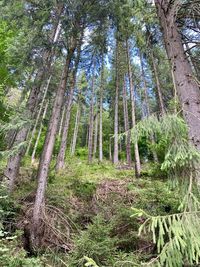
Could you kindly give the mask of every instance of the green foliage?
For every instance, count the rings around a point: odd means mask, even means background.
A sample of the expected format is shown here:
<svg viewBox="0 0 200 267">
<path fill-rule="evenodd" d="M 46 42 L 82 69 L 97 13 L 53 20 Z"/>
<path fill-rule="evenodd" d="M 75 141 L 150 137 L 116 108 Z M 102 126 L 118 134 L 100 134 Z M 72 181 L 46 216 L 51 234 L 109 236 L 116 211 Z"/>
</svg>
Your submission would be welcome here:
<svg viewBox="0 0 200 267">
<path fill-rule="evenodd" d="M 169 267 L 175 267 L 184 266 L 184 264 L 189 264 L 193 266 L 196 264 L 199 264 L 200 254 L 200 240 L 199 236 L 200 226 L 199 213 L 200 203 L 198 199 L 191 191 L 191 184 L 189 190 L 180 205 L 179 209 L 183 210 L 182 212 L 169 215 L 155 216 L 150 215 L 142 210 L 137 209 L 133 209 L 134 212 L 133 217 L 147 217 L 146 221 L 142 224 L 139 230 L 139 235 L 143 234 L 152 233 L 153 241 L 157 247 L 158 256 L 154 258 L 143 266 L 155 266 L 160 267 L 164 266 Z"/>
<path fill-rule="evenodd" d="M 200 158 L 200 154 L 188 141 L 188 130 L 184 120 L 177 115 L 166 115 L 159 119 L 154 116 L 149 117 L 141 121 L 132 129 L 131 134 L 131 139 L 133 143 L 139 140 L 145 136 L 147 138 L 151 136 L 155 136 L 158 140 L 158 144 L 151 148 L 154 149 L 157 147 L 165 151 L 164 159 L 161 163 L 161 170 L 166 172 L 172 174 L 172 172 L 178 175 L 182 174 L 186 170 L 198 162 Z"/>
<path fill-rule="evenodd" d="M 42 262 L 37 258 L 27 258 L 27 252 L 22 248 L 21 239 L 22 233 L 19 231 L 10 232 L 12 224 L 15 219 L 18 208 L 15 203 L 14 200 L 9 197 L 8 198 L 6 186 L 1 185 L 0 190 L 0 266 L 5 267 L 21 267 L 19 266 L 28 267 L 43 267 Z M 9 228 L 9 233 L 8 231 Z"/>
<path fill-rule="evenodd" d="M 87 231 L 83 231 L 79 237 L 75 241 L 75 249 L 71 255 L 70 259 L 71 267 L 76 267 L 81 266 L 84 260 L 84 256 L 86 256 L 93 259 L 98 265 L 103 266 L 112 266 L 113 255 L 114 255 L 116 250 L 115 245 L 115 239 L 110 237 L 111 225 L 106 222 L 101 216 L 94 217 L 93 224 L 88 225 Z"/>
</svg>

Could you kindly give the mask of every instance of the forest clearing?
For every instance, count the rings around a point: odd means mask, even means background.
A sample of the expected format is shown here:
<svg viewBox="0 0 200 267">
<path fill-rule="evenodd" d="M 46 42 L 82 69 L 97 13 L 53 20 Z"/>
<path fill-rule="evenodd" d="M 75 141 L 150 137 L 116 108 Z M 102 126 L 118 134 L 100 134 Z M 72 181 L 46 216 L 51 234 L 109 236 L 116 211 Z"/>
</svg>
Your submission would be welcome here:
<svg viewBox="0 0 200 267">
<path fill-rule="evenodd" d="M 190 267 L 200 266 L 200 82 L 200 0 L 19 0 L 0 0 L 0 267 L 138 267 Z"/>
</svg>

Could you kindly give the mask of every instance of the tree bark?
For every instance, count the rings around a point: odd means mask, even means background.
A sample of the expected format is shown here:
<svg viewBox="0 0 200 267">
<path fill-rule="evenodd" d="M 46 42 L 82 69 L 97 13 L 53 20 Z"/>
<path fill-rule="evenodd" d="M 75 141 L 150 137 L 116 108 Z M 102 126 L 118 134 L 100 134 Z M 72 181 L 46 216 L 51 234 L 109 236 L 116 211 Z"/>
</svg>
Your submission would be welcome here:
<svg viewBox="0 0 200 267">
<path fill-rule="evenodd" d="M 71 148 L 71 155 L 73 156 L 75 154 L 75 150 L 77 141 L 78 132 L 80 120 L 80 113 L 81 115 L 80 111 L 81 111 L 80 103 L 78 103 L 78 105 L 76 115 L 75 125 L 74 130 L 72 143 Z"/>
<path fill-rule="evenodd" d="M 145 110 L 145 116 L 148 117 L 150 116 L 150 109 L 148 93 L 147 85 L 145 75 L 144 69 L 142 56 L 140 52 L 140 59 L 141 67 L 142 77 L 144 89 L 144 94 Z M 157 154 L 155 150 L 156 149 L 152 149 L 153 159 L 155 163 L 159 161 L 158 160 Z M 150 139 L 151 144 L 154 145 L 155 143 L 155 139 L 153 135 L 150 135 L 149 139 Z"/>
<path fill-rule="evenodd" d="M 43 149 L 40 160 L 39 165 L 37 176 L 38 184 L 35 201 L 34 205 L 33 216 L 34 236 L 36 244 L 40 241 L 37 240 L 37 231 L 39 231 L 39 225 L 40 219 L 42 215 L 44 204 L 44 200 L 45 192 L 47 181 L 48 173 L 52 155 L 59 121 L 61 110 L 67 82 L 69 71 L 70 64 L 76 47 L 76 40 L 75 38 L 73 47 L 69 49 L 64 68 L 62 75 L 60 84 L 57 91 L 51 115 Z"/>
<path fill-rule="evenodd" d="M 97 113 L 95 117 L 95 121 L 93 122 L 95 122 L 94 137 L 94 142 L 93 155 L 94 159 L 96 157 L 97 147 L 98 133 L 98 110 Z"/>
<path fill-rule="evenodd" d="M 131 105 L 131 112 L 132 126 L 133 128 L 136 124 L 135 111 L 135 107 L 134 92 L 132 76 L 131 65 L 129 50 L 129 47 L 128 40 L 126 40 L 126 51 L 127 55 L 128 71 L 129 85 L 130 89 Z M 135 142 L 134 145 L 135 164 L 135 171 L 136 177 L 139 177 L 141 173 L 140 155 L 139 154 L 138 142 Z"/>
<path fill-rule="evenodd" d="M 168 57 L 171 63 L 179 99 L 182 106 L 183 114 L 186 121 L 189 127 L 189 138 L 192 144 L 200 151 L 200 92 L 199 87 L 194 78 L 191 66 L 185 54 L 184 49 L 182 43 L 181 36 L 178 30 L 175 19 L 175 14 L 168 11 L 172 8 L 173 3 L 164 4 L 161 0 L 156 0 L 157 13 L 160 19 L 160 23 L 162 27 L 163 36 L 166 49 Z"/>
<path fill-rule="evenodd" d="M 63 126 L 63 122 L 65 117 L 66 110 L 66 106 L 64 103 L 62 110 L 62 112 L 60 113 L 62 113 L 60 121 L 59 129 L 58 136 L 61 137 L 62 133 Z M 64 102 L 66 101 L 65 99 Z"/>
<path fill-rule="evenodd" d="M 70 89 L 67 102 L 66 105 L 66 110 L 63 127 L 62 132 L 61 143 L 59 152 L 57 157 L 56 168 L 58 171 L 64 168 L 65 162 L 66 146 L 67 148 L 68 133 L 70 120 L 71 114 L 71 109 L 73 100 L 74 90 L 76 82 L 76 77 L 78 69 L 79 62 L 80 60 L 81 50 L 82 40 L 83 42 L 84 27 L 82 27 L 82 30 L 79 42 L 77 48 L 77 55 L 74 68 L 72 72 L 72 81 L 70 87 Z"/>
<path fill-rule="evenodd" d="M 94 123 L 94 82 L 95 76 L 93 71 L 92 83 L 91 88 L 91 92 L 90 109 L 90 116 L 89 123 L 88 140 L 88 162 L 89 164 L 92 163 L 93 151 L 93 139 Z"/>
<path fill-rule="evenodd" d="M 42 131 L 43 125 L 43 120 L 45 119 L 48 107 L 48 103 L 49 105 L 48 100 L 47 102 L 44 109 L 40 125 L 36 141 L 34 147 L 31 157 L 31 164 L 33 164 L 35 160 L 35 156 L 38 145 Z"/>
<path fill-rule="evenodd" d="M 129 120 L 128 113 L 127 96 L 126 87 L 126 83 L 124 78 L 123 91 L 123 104 L 124 120 L 124 128 L 127 135 L 126 136 L 126 156 L 128 165 L 131 165 L 131 147 L 130 140 L 131 142 L 130 137 L 131 137 L 130 134 Z"/>
<path fill-rule="evenodd" d="M 115 94 L 114 111 L 114 149 L 113 162 L 114 164 L 118 164 L 118 156 L 119 152 L 118 141 L 118 107 L 119 89 L 119 78 L 118 67 L 119 45 L 119 41 L 117 37 L 116 42 L 116 53 L 115 66 L 116 70 L 115 79 Z"/>
<path fill-rule="evenodd" d="M 157 92 L 157 96 L 160 112 L 160 113 L 162 117 L 165 113 L 165 107 L 164 105 L 162 92 L 159 78 L 157 67 L 155 62 L 155 58 L 154 54 L 153 49 L 154 48 L 150 47 L 150 54 L 152 62 L 153 70 L 153 72 L 155 80 Z"/>
<path fill-rule="evenodd" d="M 42 101 L 40 105 L 40 106 L 35 122 L 34 127 L 31 134 L 31 138 L 30 138 L 26 152 L 27 156 L 29 153 L 32 142 L 33 139 L 35 135 L 37 128 L 42 112 L 42 110 L 43 110 L 46 97 L 48 89 L 49 89 L 50 82 L 52 77 L 52 75 L 50 75 L 49 80 L 48 78 L 47 84 L 45 88 Z"/>
<path fill-rule="evenodd" d="M 102 55 L 101 77 L 100 94 L 100 99 L 99 116 L 99 161 L 102 162 L 103 158 L 103 120 L 102 122 L 103 118 L 103 98 L 104 82 L 104 59 Z"/>
</svg>

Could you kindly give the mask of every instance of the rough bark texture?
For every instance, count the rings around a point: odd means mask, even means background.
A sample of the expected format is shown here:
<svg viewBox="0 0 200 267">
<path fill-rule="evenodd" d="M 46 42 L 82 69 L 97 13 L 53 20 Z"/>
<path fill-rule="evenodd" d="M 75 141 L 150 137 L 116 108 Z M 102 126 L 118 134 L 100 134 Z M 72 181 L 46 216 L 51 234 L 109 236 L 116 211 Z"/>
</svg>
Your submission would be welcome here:
<svg viewBox="0 0 200 267">
<path fill-rule="evenodd" d="M 119 42 L 120 41 L 116 40 L 116 53 L 115 66 L 116 70 L 115 79 L 115 94 L 114 111 L 114 145 L 113 162 L 114 164 L 118 164 L 118 153 L 119 155 L 118 149 L 119 151 L 118 142 L 118 107 L 119 89 L 119 81 L 118 64 Z"/>
<path fill-rule="evenodd" d="M 133 128 L 136 124 L 135 111 L 135 107 L 134 92 L 132 76 L 131 65 L 129 50 L 129 47 L 128 40 L 126 40 L 126 50 L 127 54 L 128 70 L 129 85 L 130 89 L 131 105 L 131 112 L 132 126 Z M 139 153 L 138 143 L 136 141 L 134 145 L 135 164 L 135 169 L 136 177 L 139 177 L 141 172 L 140 156 Z"/>
<path fill-rule="evenodd" d="M 64 96 L 66 88 L 67 79 L 68 79 L 69 68 L 74 51 L 76 46 L 75 46 L 69 50 L 64 69 L 62 75 L 60 84 L 57 90 L 52 112 L 44 144 L 43 149 L 40 160 L 37 176 L 38 184 L 35 201 L 34 205 L 33 216 L 34 234 L 34 238 L 36 238 L 40 220 L 42 214 L 42 210 L 44 205 L 44 198 L 47 181 L 48 173 L 52 155 L 58 126 Z M 37 238 L 34 242 L 38 243 Z"/>
<path fill-rule="evenodd" d="M 125 80 L 124 78 L 123 93 L 123 104 L 124 120 L 124 127 L 126 134 L 127 132 L 126 141 L 126 154 L 127 162 L 130 166 L 131 162 L 131 145 L 130 141 L 131 141 L 130 139 L 131 135 L 130 137 L 130 132 L 128 112 L 127 98 L 126 85 Z"/>
<path fill-rule="evenodd" d="M 163 1 L 157 0 L 156 3 L 158 15 L 160 19 L 160 23 L 162 28 L 163 35 L 168 57 L 171 62 L 178 95 L 182 108 L 184 117 L 189 127 L 189 137 L 191 141 L 198 150 L 200 150 L 200 89 L 194 78 L 191 66 L 185 54 L 184 49 L 182 43 L 181 36 L 178 30 L 175 19 L 175 12 L 173 12 L 173 3 L 170 4 L 167 0 L 164 4 Z"/>
</svg>

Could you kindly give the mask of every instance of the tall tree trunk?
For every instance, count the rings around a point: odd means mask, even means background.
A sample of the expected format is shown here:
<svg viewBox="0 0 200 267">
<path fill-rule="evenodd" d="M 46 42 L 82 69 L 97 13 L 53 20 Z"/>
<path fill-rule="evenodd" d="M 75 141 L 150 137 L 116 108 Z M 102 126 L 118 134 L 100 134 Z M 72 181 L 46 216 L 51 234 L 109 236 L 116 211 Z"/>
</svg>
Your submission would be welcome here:
<svg viewBox="0 0 200 267">
<path fill-rule="evenodd" d="M 95 76 L 93 71 L 92 83 L 91 88 L 91 92 L 90 109 L 90 116 L 89 123 L 88 140 L 88 163 L 92 163 L 93 151 L 93 139 L 94 123 L 94 85 L 95 87 L 94 82 Z M 94 67 L 95 69 L 95 66 Z"/>
<path fill-rule="evenodd" d="M 110 137 L 109 142 L 109 158 L 112 163 L 112 137 Z"/>
<path fill-rule="evenodd" d="M 60 121 L 59 130 L 58 134 L 59 136 L 60 138 L 62 134 L 63 125 L 63 123 L 65 116 L 66 110 L 66 106 L 67 105 L 63 104 L 62 113 Z"/>
<path fill-rule="evenodd" d="M 130 135 L 129 120 L 128 113 L 127 96 L 126 87 L 126 82 L 124 78 L 123 91 L 123 104 L 124 120 L 124 127 L 126 134 L 127 132 L 126 139 L 126 156 L 128 165 L 132 164 L 131 163 L 131 149 L 130 140 L 131 142 L 130 138 L 131 137 Z"/>
<path fill-rule="evenodd" d="M 42 117 L 40 124 L 40 125 L 36 141 L 34 145 L 34 147 L 31 158 L 31 164 L 33 164 L 35 160 L 35 156 L 38 145 L 42 131 L 43 125 L 43 120 L 45 119 L 48 107 L 48 103 L 49 105 L 48 100 L 47 102 L 44 109 Z"/>
<path fill-rule="evenodd" d="M 142 56 L 140 52 L 140 61 L 141 65 L 142 77 L 144 89 L 144 97 L 146 113 L 145 116 L 148 117 L 150 116 L 150 109 L 148 93 L 147 85 L 145 75 L 144 69 Z M 155 163 L 159 161 L 158 160 L 157 154 L 155 150 L 156 149 L 152 149 L 153 159 Z M 150 135 L 150 138 L 149 138 L 152 145 L 156 144 L 155 143 L 155 139 L 153 135 Z"/>
<path fill-rule="evenodd" d="M 83 42 L 84 27 L 82 27 L 82 30 L 80 38 L 77 49 L 77 55 L 74 68 L 72 72 L 72 81 L 70 87 L 70 89 L 67 102 L 66 105 L 66 112 L 63 125 L 61 142 L 60 149 L 57 158 L 56 166 L 56 170 L 60 170 L 64 168 L 65 159 L 66 149 L 68 137 L 69 124 L 71 115 L 71 109 L 73 100 L 74 90 L 76 82 L 76 77 L 78 69 L 79 62 L 80 60 L 81 50 L 82 40 Z"/>
<path fill-rule="evenodd" d="M 67 102 L 63 104 L 66 105 L 66 110 L 64 119 L 63 124 L 62 134 L 60 147 L 59 152 L 57 158 L 56 166 L 56 170 L 60 170 L 64 168 L 65 159 L 65 155 L 67 143 L 68 137 L 69 124 L 71 115 L 71 111 L 73 96 L 74 89 L 75 83 L 75 79 L 76 77 L 74 76 L 70 86 L 70 89 L 67 101 Z"/>
<path fill-rule="evenodd" d="M 115 66 L 116 70 L 115 79 L 115 94 L 114 111 L 114 149 L 113 162 L 114 164 L 118 164 L 118 156 L 119 152 L 118 141 L 118 110 L 119 86 L 119 78 L 118 67 L 119 59 L 118 61 L 119 53 L 119 41 L 117 37 L 116 42 L 116 53 Z"/>
<path fill-rule="evenodd" d="M 94 159 L 96 157 L 97 147 L 98 133 L 98 110 L 97 113 L 95 117 L 95 121 L 93 122 L 95 122 L 94 137 L 94 142 L 93 155 Z"/>
<path fill-rule="evenodd" d="M 42 102 L 41 102 L 39 110 L 35 121 L 33 129 L 31 134 L 31 138 L 30 138 L 26 152 L 27 156 L 29 153 L 32 142 L 33 139 L 35 135 L 37 128 L 42 112 L 42 110 L 43 110 L 46 97 L 48 89 L 49 89 L 50 82 L 52 77 L 52 75 L 50 75 L 49 80 L 48 78 L 47 84 L 44 91 Z"/>
<path fill-rule="evenodd" d="M 80 103 L 78 103 L 77 111 L 76 114 L 75 125 L 74 130 L 72 143 L 71 148 L 71 155 L 73 156 L 75 154 L 75 150 L 77 141 L 78 131 L 79 127 L 81 110 Z"/>
<path fill-rule="evenodd" d="M 129 47 L 128 40 L 126 40 L 126 51 L 127 55 L 128 69 L 129 85 L 130 89 L 131 103 L 131 111 L 132 127 L 134 127 L 136 125 L 135 110 L 134 90 L 132 77 L 131 64 L 130 58 Z M 139 177 L 141 173 L 140 155 L 139 154 L 138 142 L 135 142 L 134 145 L 135 164 L 135 171 L 136 177 Z"/>
<path fill-rule="evenodd" d="M 103 98 L 104 82 L 104 58 L 102 54 L 101 74 L 101 78 L 100 93 L 100 99 L 99 116 L 99 161 L 102 162 L 103 158 L 103 120 L 102 122 L 103 118 Z"/>
<path fill-rule="evenodd" d="M 46 135 L 45 141 L 39 164 L 38 172 L 37 176 L 38 184 L 35 201 L 34 205 L 33 216 L 34 235 L 35 241 L 37 245 L 40 240 L 36 238 L 39 237 L 37 234 L 39 230 L 39 223 L 42 216 L 44 204 L 44 200 L 45 192 L 47 181 L 48 173 L 54 146 L 61 110 L 67 82 L 69 72 L 69 68 L 76 46 L 76 39 L 74 39 L 74 46 L 69 49 L 64 68 L 62 75 L 60 84 L 58 88 L 54 103 L 48 128 Z"/>
<path fill-rule="evenodd" d="M 157 68 L 155 61 L 155 57 L 152 49 L 150 52 L 152 61 L 153 69 L 154 77 L 155 79 L 157 92 L 158 100 L 160 111 L 161 116 L 163 116 L 165 113 L 165 109 L 163 99 L 161 87 Z"/>
<path fill-rule="evenodd" d="M 198 85 L 194 79 L 192 69 L 183 48 L 181 37 L 176 24 L 174 6 L 172 1 L 172 3 L 168 1 L 164 2 L 160 0 L 156 0 L 157 11 L 160 19 L 160 23 L 162 28 L 163 35 L 168 57 L 171 62 L 178 95 L 182 108 L 184 117 L 189 127 L 189 137 L 192 144 L 200 151 L 200 94 L 200 89 Z"/>
</svg>

